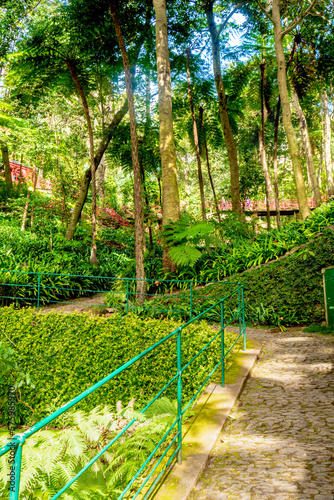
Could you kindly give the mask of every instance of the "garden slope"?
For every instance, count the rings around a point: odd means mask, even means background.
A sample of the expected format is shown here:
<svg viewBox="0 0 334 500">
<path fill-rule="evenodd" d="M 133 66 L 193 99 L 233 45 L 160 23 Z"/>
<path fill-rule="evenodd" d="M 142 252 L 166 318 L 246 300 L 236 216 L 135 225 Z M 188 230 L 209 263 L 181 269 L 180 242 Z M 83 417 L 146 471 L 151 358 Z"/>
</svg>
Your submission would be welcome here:
<svg viewBox="0 0 334 500">
<path fill-rule="evenodd" d="M 251 323 L 281 324 L 290 325 L 320 323 L 325 320 L 324 297 L 321 269 L 329 266 L 334 265 L 334 227 L 330 227 L 315 239 L 304 245 L 299 250 L 278 260 L 230 277 L 228 281 L 239 282 L 245 286 L 246 320 Z M 218 284 L 206 286 L 196 290 L 197 299 L 193 299 L 195 313 L 200 313 L 233 290 L 236 286 L 222 282 Z M 184 309 L 184 316 L 187 316 L 189 308 L 189 299 L 171 297 L 162 301 L 156 297 L 155 301 L 166 307 L 167 315 L 173 318 L 172 306 L 177 300 L 177 309 Z M 237 301 L 229 301 L 231 311 L 237 308 Z M 218 315 L 213 312 L 212 319 Z"/>
</svg>

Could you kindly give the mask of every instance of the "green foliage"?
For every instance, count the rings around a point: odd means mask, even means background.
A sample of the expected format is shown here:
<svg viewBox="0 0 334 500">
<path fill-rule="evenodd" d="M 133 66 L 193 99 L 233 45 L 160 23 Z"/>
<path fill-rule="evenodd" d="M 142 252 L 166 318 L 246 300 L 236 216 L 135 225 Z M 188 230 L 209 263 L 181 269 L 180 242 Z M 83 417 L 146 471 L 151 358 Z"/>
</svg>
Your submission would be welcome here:
<svg viewBox="0 0 334 500">
<path fill-rule="evenodd" d="M 60 315 L 55 313 L 37 314 L 31 309 L 14 310 L 12 306 L 0 310 L 0 332 L 6 331 L 6 335 L 17 346 L 14 351 L 15 355 L 20 356 L 22 370 L 29 372 L 36 385 L 35 389 L 25 386 L 21 387 L 21 397 L 25 405 L 20 405 L 20 418 L 22 423 L 29 424 L 40 419 L 48 414 L 47 406 L 59 407 L 156 342 L 175 329 L 180 324 L 169 320 L 140 319 L 133 315 L 126 316 L 114 315 L 110 318 L 89 317 L 86 313 Z M 126 402 L 135 397 L 138 407 L 150 400 L 170 379 L 176 372 L 176 337 L 174 336 L 159 347 L 77 405 L 81 410 L 89 410 L 102 403 L 113 405 L 120 400 Z M 193 361 L 183 375 L 183 386 L 184 402 L 190 399 L 219 360 L 220 352 L 219 339 Z M 191 359 L 213 336 L 213 332 L 205 322 L 187 326 L 182 333 L 182 355 L 184 364 Z M 174 382 L 167 390 L 165 395 L 174 399 L 176 395 L 176 386 Z M 4 386 L 0 386 L 0 399 L 4 398 L 6 393 Z M 232 336 L 226 335 L 226 346 L 232 345 Z M 1 421 L 5 422 L 6 416 L 2 408 Z M 5 334 L 0 333 L 1 341 Z"/>
<path fill-rule="evenodd" d="M 334 335 L 334 327 L 332 326 L 316 325 L 312 325 L 308 327 L 303 329 L 303 332 L 310 333 L 317 333 Z"/>
<path fill-rule="evenodd" d="M 256 325 L 264 323 L 277 326 L 321 323 L 325 319 L 324 298 L 321 269 L 329 266 L 334 265 L 334 233 L 331 229 L 327 229 L 319 236 L 308 244 L 302 251 L 294 253 L 286 258 L 236 276 L 232 280 L 237 281 L 245 286 L 246 320 L 251 324 Z M 198 313 L 210 306 L 212 300 L 205 295 L 216 297 L 225 296 L 236 287 L 223 282 L 196 289 L 193 300 L 194 310 Z M 189 291 L 184 293 L 184 297 L 177 300 L 178 315 L 186 314 L 189 307 Z M 158 297 L 151 303 L 152 307 L 168 310 L 173 300 L 173 296 L 167 299 Z M 235 310 L 238 306 L 235 298 L 231 299 L 230 309 Z"/>
<path fill-rule="evenodd" d="M 313 212 L 312 216 L 303 221 L 293 221 L 278 229 L 272 230 L 271 232 L 263 231 L 256 234 L 252 229 L 248 228 L 251 239 L 247 238 L 247 230 L 242 223 L 231 224 L 231 228 L 228 234 L 230 239 L 217 249 L 203 249 L 202 255 L 191 269 L 185 265 L 170 277 L 182 279 L 193 279 L 197 281 L 216 281 L 242 272 L 246 270 L 278 258 L 293 248 L 304 244 L 329 226 L 334 224 L 334 202 L 329 202 L 322 205 Z M 303 250 L 303 258 L 306 259 L 306 254 Z"/>
<path fill-rule="evenodd" d="M 31 382 L 29 374 L 22 372 L 18 363 L 21 359 L 16 355 L 14 354 L 14 350 L 8 346 L 6 342 L 0 340 L 0 385 L 9 387 L 7 386 L 11 385 L 16 389 L 20 387 L 24 384 L 30 385 L 31 387 L 35 387 Z"/>
<path fill-rule="evenodd" d="M 188 215 L 184 213 L 179 221 L 167 223 L 164 227 L 163 237 L 170 248 L 170 256 L 175 264 L 182 265 L 192 266 L 201 258 L 201 251 L 194 247 L 203 244 L 207 247 L 211 244 L 220 245 L 220 240 L 214 236 L 215 227 L 208 223 L 203 222 L 199 223 L 194 223 Z"/>
<path fill-rule="evenodd" d="M 66 483 L 121 431 L 135 418 L 135 423 L 118 439 L 117 445 L 111 448 L 71 487 L 65 492 L 65 497 L 72 500 L 98 497 L 103 498 L 116 499 L 127 484 L 145 461 L 166 432 L 174 422 L 177 416 L 176 406 L 167 397 L 157 399 L 146 412 L 141 414 L 133 409 L 133 403 L 123 409 L 120 403 L 116 411 L 110 406 L 98 406 L 89 412 L 77 411 L 66 413 L 63 417 L 63 429 L 55 431 L 44 429 L 35 434 L 27 440 L 24 446 L 24 456 L 21 473 L 20 498 L 27 500 L 32 497 L 46 499 L 57 493 Z M 8 454 L 0 458 L 0 486 L 4 488 L 7 483 L 9 471 Z M 8 436 L 4 435 L 0 439 L 0 447 L 7 443 Z"/>
</svg>

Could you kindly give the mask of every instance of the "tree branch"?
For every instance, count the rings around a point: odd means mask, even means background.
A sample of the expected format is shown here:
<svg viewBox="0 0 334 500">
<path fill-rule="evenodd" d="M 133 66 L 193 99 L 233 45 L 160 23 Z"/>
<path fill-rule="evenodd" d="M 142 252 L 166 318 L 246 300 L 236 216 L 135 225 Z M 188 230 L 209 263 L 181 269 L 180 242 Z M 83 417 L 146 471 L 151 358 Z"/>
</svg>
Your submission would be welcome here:
<svg viewBox="0 0 334 500">
<path fill-rule="evenodd" d="M 247 2 L 247 0 L 243 0 L 234 8 L 226 18 L 223 23 L 223 24 L 219 26 L 218 33 L 218 37 L 226 25 L 229 20 L 233 15 L 241 6 Z"/>
<path fill-rule="evenodd" d="M 319 0 L 312 0 L 311 4 L 309 6 L 305 11 L 304 13 L 299 15 L 295 20 L 295 21 L 290 24 L 287 28 L 280 33 L 280 35 L 282 38 L 288 33 L 294 29 L 307 15 L 317 2 Z"/>
<path fill-rule="evenodd" d="M 273 18 L 269 15 L 265 8 L 261 3 L 260 0 L 256 0 L 257 5 L 258 5 L 268 19 L 274 24 Z"/>
</svg>

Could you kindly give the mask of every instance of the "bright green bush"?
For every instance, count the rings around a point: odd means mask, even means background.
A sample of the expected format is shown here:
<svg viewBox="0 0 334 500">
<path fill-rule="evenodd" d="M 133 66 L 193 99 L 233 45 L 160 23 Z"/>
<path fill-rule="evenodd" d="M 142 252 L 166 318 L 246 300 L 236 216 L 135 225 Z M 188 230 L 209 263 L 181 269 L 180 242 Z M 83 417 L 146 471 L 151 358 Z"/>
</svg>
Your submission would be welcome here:
<svg viewBox="0 0 334 500">
<path fill-rule="evenodd" d="M 110 318 L 91 317 L 86 314 L 74 314 L 60 315 L 55 313 L 37 314 L 31 309 L 16 310 L 12 307 L 0 308 L 0 341 L 6 336 L 16 345 L 15 352 L 21 357 L 20 364 L 23 371 L 29 372 L 36 388 L 22 386 L 21 391 L 20 418 L 22 423 L 28 424 L 39 420 L 53 410 L 70 400 L 175 329 L 179 324 L 172 321 L 158 321 L 151 319 L 140 319 L 132 315 L 126 316 L 115 315 Z M 170 379 L 176 372 L 176 335 L 167 341 L 80 403 L 76 409 L 89 410 L 100 404 L 114 405 L 120 399 L 125 404 L 135 397 L 138 404 L 151 399 Z M 183 387 L 184 401 L 189 400 L 218 361 L 220 356 L 220 341 L 218 337 L 214 343 L 195 360 L 183 374 Z M 201 322 L 187 327 L 182 333 L 182 358 L 184 365 L 215 335 L 206 322 Z M 166 396 L 174 399 L 176 394 L 176 386 L 174 382 L 166 392 Z M 6 401 L 6 386 L 0 385 L 0 399 Z M 0 418 L 4 424 L 6 408 L 4 408 Z M 227 346 L 231 344 L 231 336 L 227 336 Z"/>
</svg>

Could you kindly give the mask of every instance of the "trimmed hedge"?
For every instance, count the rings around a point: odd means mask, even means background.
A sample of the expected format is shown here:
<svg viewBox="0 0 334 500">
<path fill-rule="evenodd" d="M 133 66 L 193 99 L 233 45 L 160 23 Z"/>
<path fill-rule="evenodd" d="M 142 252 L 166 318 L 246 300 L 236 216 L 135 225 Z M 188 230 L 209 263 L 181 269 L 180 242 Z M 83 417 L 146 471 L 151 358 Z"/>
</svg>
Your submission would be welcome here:
<svg viewBox="0 0 334 500">
<path fill-rule="evenodd" d="M 239 282 L 245 285 L 246 319 L 251 324 L 291 325 L 308 324 L 318 324 L 325 320 L 324 297 L 321 269 L 329 266 L 334 265 L 334 233 L 330 227 L 324 231 L 319 237 L 307 244 L 304 248 L 284 258 L 259 268 L 231 277 L 231 281 Z M 197 297 L 193 300 L 195 312 L 198 314 L 232 291 L 236 287 L 222 282 L 222 283 L 201 288 L 195 291 Z M 166 308 L 166 316 L 177 318 L 173 311 L 176 307 L 176 301 L 178 310 L 184 310 L 183 317 L 189 317 L 189 299 L 179 298 L 175 295 L 165 299 L 154 298 L 155 308 Z M 229 307 L 231 311 L 236 310 L 238 301 L 232 297 L 229 301 Z M 218 319 L 218 311 L 213 311 L 211 319 Z M 149 306 L 153 307 L 152 301 Z"/>
<path fill-rule="evenodd" d="M 16 354 L 21 357 L 20 368 L 25 372 L 29 372 L 35 388 L 25 386 L 21 387 L 21 397 L 24 404 L 20 404 L 20 423 L 30 425 L 70 400 L 175 329 L 180 324 L 169 320 L 140 319 L 132 315 L 126 317 L 118 315 L 109 318 L 91 317 L 86 314 L 74 314 L 60 315 L 55 313 L 39 314 L 28 308 L 16 310 L 11 306 L 0 309 L 0 339 L 8 343 L 10 339 L 15 345 Z M 148 402 L 176 374 L 176 335 L 175 335 L 114 379 L 106 384 L 76 406 L 76 409 L 90 410 L 100 404 L 114 405 L 120 399 L 125 405 L 134 397 L 138 403 Z M 184 403 L 188 400 L 201 385 L 220 358 L 220 337 L 189 366 L 182 376 Z M 187 327 L 182 331 L 182 360 L 185 365 L 215 334 L 204 321 Z M 176 395 L 175 381 L 164 394 L 174 399 Z M 7 401 L 6 386 L 0 386 L 0 397 L 2 401 Z M 7 408 L 0 408 L 0 423 L 5 424 Z M 234 336 L 226 335 L 226 346 L 231 345 Z"/>
</svg>

